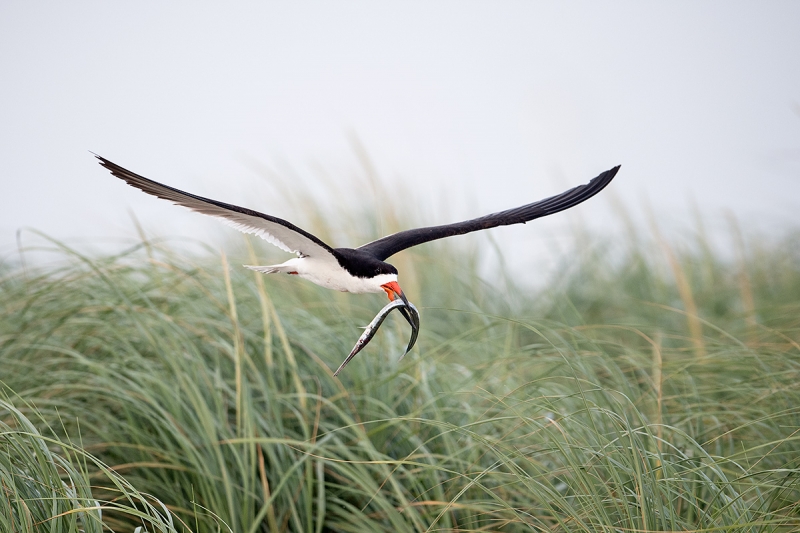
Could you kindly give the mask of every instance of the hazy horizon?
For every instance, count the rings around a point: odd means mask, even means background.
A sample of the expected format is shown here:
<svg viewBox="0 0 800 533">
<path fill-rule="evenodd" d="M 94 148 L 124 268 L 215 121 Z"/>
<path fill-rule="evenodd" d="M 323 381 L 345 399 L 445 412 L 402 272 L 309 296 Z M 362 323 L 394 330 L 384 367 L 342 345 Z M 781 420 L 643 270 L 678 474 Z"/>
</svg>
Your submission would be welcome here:
<svg viewBox="0 0 800 533">
<path fill-rule="evenodd" d="M 231 5 L 78 2 L 69 4 L 4 3 L 0 9 L 1 118 L 0 252 L 12 255 L 17 230 L 29 226 L 59 239 L 97 244 L 136 236 L 129 209 L 150 234 L 195 236 L 215 243 L 240 236 L 199 216 L 128 187 L 99 166 L 89 150 L 148 177 L 195 193 L 235 203 L 298 222 L 303 218 L 268 192 L 304 181 L 362 197 L 352 176 L 366 174 L 354 145 L 362 145 L 385 188 L 398 189 L 425 222 L 443 223 L 537 200 L 584 182 L 617 163 L 624 167 L 608 192 L 581 207 L 579 213 L 493 234 L 501 243 L 540 242 L 575 216 L 598 230 L 609 220 L 612 195 L 643 221 L 641 202 L 645 199 L 665 225 L 691 217 L 692 202 L 702 214 L 716 218 L 729 209 L 747 226 L 796 226 L 800 186 L 800 8 L 797 2 L 640 4 L 635 2 L 592 3 L 460 2 L 385 4 L 350 2 L 250 3 Z"/>
</svg>

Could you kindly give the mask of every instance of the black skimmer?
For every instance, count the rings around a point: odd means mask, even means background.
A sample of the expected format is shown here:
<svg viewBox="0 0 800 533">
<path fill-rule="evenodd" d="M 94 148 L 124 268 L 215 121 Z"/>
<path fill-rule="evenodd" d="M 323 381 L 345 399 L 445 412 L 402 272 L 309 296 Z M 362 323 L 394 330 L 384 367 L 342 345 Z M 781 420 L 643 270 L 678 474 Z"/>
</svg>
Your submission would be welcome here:
<svg viewBox="0 0 800 533">
<path fill-rule="evenodd" d="M 287 252 L 294 253 L 298 256 L 276 265 L 246 267 L 266 274 L 283 273 L 297 276 L 329 289 L 354 293 L 386 293 L 390 301 L 399 300 L 404 303 L 389 304 L 378 314 L 337 372 L 370 340 L 385 317 L 393 309 L 397 307 L 413 328 L 412 339 L 406 351 L 412 348 L 419 329 L 419 319 L 416 309 L 408 301 L 398 283 L 398 270 L 384 260 L 405 249 L 434 240 L 507 225 L 522 223 L 571 208 L 591 198 L 608 185 L 619 170 L 619 165 L 602 173 L 587 184 L 578 186 L 562 193 L 530 204 L 458 223 L 405 230 L 379 239 L 356 248 L 332 248 L 317 237 L 285 220 L 253 210 L 191 194 L 154 181 L 134 173 L 98 155 L 94 154 L 103 166 L 115 176 L 146 193 L 216 218 L 242 232 L 256 235 Z"/>
</svg>

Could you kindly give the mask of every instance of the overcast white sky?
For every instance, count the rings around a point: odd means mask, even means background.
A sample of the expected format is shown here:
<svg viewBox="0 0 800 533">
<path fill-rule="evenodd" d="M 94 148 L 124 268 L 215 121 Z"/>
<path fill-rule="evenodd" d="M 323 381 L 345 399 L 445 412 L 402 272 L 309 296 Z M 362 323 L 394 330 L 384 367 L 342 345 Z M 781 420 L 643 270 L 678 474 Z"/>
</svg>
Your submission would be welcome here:
<svg viewBox="0 0 800 533">
<path fill-rule="evenodd" d="M 385 183 L 409 183 L 431 222 L 448 223 L 454 215 L 473 216 L 539 199 L 580 183 L 617 164 L 624 165 L 610 192 L 632 207 L 646 197 L 663 220 L 679 220 L 688 213 L 689 198 L 713 218 L 729 207 L 746 223 L 797 225 L 800 199 L 800 2 L 344 2 L 4 2 L 0 10 L 0 257 L 12 256 L 16 230 L 29 226 L 56 237 L 86 243 L 135 235 L 127 210 L 131 207 L 148 230 L 161 235 L 187 234 L 208 227 L 202 217 L 131 189 L 97 165 L 89 149 L 141 174 L 188 191 L 236 203 L 292 220 L 292 212 L 270 195 L 248 193 L 248 188 L 265 180 L 255 162 L 279 170 L 267 179 L 292 182 L 286 166 L 314 179 L 341 180 L 341 188 L 355 186 L 349 176 L 359 165 L 350 139 L 353 134 L 364 144 Z M 581 219 L 601 230 L 609 200 L 598 198 L 582 207 Z M 513 239 L 540 239 L 530 225 L 507 234 Z M 451 202 L 447 220 L 436 220 L 436 207 Z M 220 229 L 219 235 L 238 238 L 234 230 Z"/>
</svg>

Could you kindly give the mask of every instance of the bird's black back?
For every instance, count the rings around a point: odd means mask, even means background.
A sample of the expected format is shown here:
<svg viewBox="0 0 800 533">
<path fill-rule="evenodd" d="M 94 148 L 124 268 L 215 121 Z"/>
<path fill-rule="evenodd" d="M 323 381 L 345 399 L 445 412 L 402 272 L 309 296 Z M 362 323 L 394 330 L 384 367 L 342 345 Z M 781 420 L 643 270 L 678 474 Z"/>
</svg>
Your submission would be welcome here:
<svg viewBox="0 0 800 533">
<path fill-rule="evenodd" d="M 354 276 L 361 278 L 371 278 L 378 275 L 385 274 L 397 274 L 398 272 L 394 266 L 383 261 L 377 258 L 372 254 L 359 249 L 343 248 L 337 248 L 332 251 L 340 265 L 349 273 Z"/>
</svg>

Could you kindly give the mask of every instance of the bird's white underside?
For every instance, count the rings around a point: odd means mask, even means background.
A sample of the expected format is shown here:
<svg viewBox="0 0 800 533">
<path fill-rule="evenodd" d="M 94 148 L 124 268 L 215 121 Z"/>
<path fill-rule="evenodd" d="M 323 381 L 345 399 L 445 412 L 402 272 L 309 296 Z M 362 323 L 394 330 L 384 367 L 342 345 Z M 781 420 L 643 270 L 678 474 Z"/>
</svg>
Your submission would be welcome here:
<svg viewBox="0 0 800 533">
<path fill-rule="evenodd" d="M 329 260 L 312 257 L 291 258 L 282 264 L 265 266 L 259 266 L 243 265 L 247 268 L 264 273 L 295 273 L 299 277 L 326 288 L 343 292 L 360 293 L 378 293 L 383 292 L 382 285 L 391 282 L 397 282 L 397 274 L 383 274 L 370 278 L 361 278 L 353 276 L 338 264 L 333 257 L 333 264 Z"/>
</svg>

